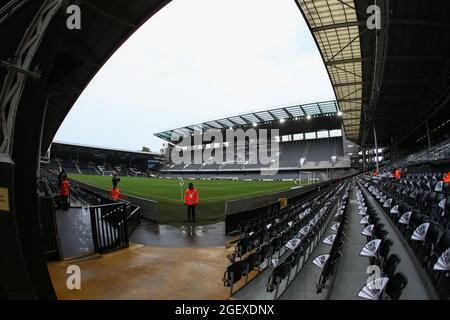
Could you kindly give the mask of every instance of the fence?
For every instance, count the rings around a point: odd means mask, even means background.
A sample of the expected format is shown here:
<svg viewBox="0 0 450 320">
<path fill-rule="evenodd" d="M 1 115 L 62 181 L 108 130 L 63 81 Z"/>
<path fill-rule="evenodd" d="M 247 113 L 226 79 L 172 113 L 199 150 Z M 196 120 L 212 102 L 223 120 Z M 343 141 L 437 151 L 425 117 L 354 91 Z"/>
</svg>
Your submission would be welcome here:
<svg viewBox="0 0 450 320">
<path fill-rule="evenodd" d="M 94 247 L 95 251 L 99 253 L 104 253 L 113 251 L 128 247 L 129 245 L 127 219 L 127 207 L 125 203 L 115 203 L 117 204 L 112 204 L 90 207 L 91 224 Z"/>
<path fill-rule="evenodd" d="M 133 232 L 134 232 L 141 222 L 142 215 L 142 211 L 141 208 L 130 204 L 127 208 L 127 212 L 129 212 L 127 215 L 127 229 L 129 237 Z"/>
<path fill-rule="evenodd" d="M 55 214 L 55 205 L 52 196 L 47 196 L 43 197 L 39 197 L 38 202 L 39 210 L 39 223 L 41 239 L 44 253 L 46 257 L 47 261 L 53 261 L 60 260 L 60 252 L 59 237 L 57 229 L 56 219 Z"/>
<path fill-rule="evenodd" d="M 132 205 L 137 206 L 141 208 L 140 215 L 145 219 L 157 223 L 159 222 L 159 202 L 128 195 L 126 195 L 126 200 L 132 204 Z M 76 181 L 75 183 L 85 189 L 106 196 L 110 196 L 110 191 L 94 186 Z"/>
</svg>

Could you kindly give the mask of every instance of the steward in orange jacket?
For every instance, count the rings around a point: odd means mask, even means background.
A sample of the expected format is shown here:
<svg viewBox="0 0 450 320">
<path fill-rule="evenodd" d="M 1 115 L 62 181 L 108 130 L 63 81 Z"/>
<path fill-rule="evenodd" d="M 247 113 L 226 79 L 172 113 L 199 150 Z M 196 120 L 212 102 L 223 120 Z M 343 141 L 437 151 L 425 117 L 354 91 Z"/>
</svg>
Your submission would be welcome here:
<svg viewBox="0 0 450 320">
<path fill-rule="evenodd" d="M 70 188 L 70 184 L 66 177 L 63 177 L 61 182 L 60 185 L 60 192 L 61 206 L 63 211 L 67 211 L 69 206 L 69 200 Z"/>
<path fill-rule="evenodd" d="M 401 170 L 398 168 L 396 168 L 394 172 L 394 175 L 395 179 L 400 180 L 401 176 Z"/>
<path fill-rule="evenodd" d="M 119 188 L 115 187 L 113 187 L 111 193 L 111 197 L 115 200 L 121 199 L 120 198 L 120 192 Z"/>
<path fill-rule="evenodd" d="M 444 176 L 443 181 L 445 183 L 450 183 L 450 171 Z"/>
<path fill-rule="evenodd" d="M 187 207 L 188 211 L 187 213 L 189 223 L 191 220 L 191 215 L 192 217 L 192 221 L 196 223 L 195 214 L 195 209 L 196 207 L 199 203 L 199 195 L 197 189 L 195 189 L 192 183 L 189 183 L 189 186 L 186 190 L 184 194 L 184 203 Z"/>
</svg>

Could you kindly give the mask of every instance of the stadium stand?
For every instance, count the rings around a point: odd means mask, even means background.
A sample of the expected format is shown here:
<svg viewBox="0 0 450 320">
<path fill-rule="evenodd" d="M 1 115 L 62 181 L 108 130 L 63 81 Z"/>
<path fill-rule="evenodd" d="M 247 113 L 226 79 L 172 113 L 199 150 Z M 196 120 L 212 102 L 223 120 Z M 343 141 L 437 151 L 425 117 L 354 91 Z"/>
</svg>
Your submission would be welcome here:
<svg viewBox="0 0 450 320">
<path fill-rule="evenodd" d="M 450 199 L 448 185 L 428 177 L 426 174 L 413 176 L 406 176 L 399 182 L 392 178 L 383 178 L 377 181 L 365 178 L 365 186 L 385 209 L 386 213 L 411 246 L 424 269 L 428 272 L 434 283 L 441 299 L 448 299 L 450 295 L 450 285 L 448 272 L 436 270 L 436 263 L 450 247 L 450 234 L 448 222 L 449 207 L 446 202 Z M 424 190 L 421 186 L 424 179 Z M 432 182 L 426 182 L 429 178 Z"/>
<path fill-rule="evenodd" d="M 227 176 L 233 176 L 239 179 L 262 179 L 262 174 L 270 172 L 271 179 L 298 179 L 301 174 L 307 174 L 313 171 L 312 180 L 323 181 L 356 173 L 359 168 L 359 164 L 352 161 L 354 149 L 344 147 L 344 142 L 348 145 L 341 129 L 341 116 L 336 102 L 330 101 L 310 104 L 250 113 L 158 133 L 154 135 L 169 143 L 164 153 L 165 157 L 165 164 L 159 173 L 164 177 L 181 177 L 199 178 L 209 175 L 214 177 Z M 194 145 L 195 139 L 188 144 L 193 134 L 201 137 L 200 141 L 204 141 L 202 136 L 205 131 L 199 131 L 199 127 L 207 130 L 212 128 L 223 135 L 223 143 L 214 145 L 206 141 L 199 145 Z M 249 134 L 247 138 L 234 146 L 227 140 L 230 129 L 240 129 Z M 279 136 L 261 138 L 250 130 L 260 128 L 268 130 L 278 130 Z M 267 151 L 271 161 L 262 161 L 260 153 Z M 212 148 L 213 156 L 221 154 L 222 158 L 209 157 Z M 183 142 L 183 146 L 179 147 L 172 139 Z M 208 159 L 203 158 L 203 153 L 208 154 Z M 277 143 L 276 148 L 271 149 L 273 143 Z M 201 157 L 202 163 L 194 162 Z M 238 124 L 235 128 L 233 123 Z"/>
<path fill-rule="evenodd" d="M 368 266 L 377 266 L 381 271 L 381 277 L 367 284 L 361 283 L 361 291 L 351 293 L 361 298 L 375 300 L 383 299 L 398 300 L 406 293 L 408 300 L 418 288 L 408 288 L 411 283 L 410 277 L 414 278 L 413 286 L 424 283 L 420 292 L 426 292 L 429 284 L 434 286 L 435 292 L 430 292 L 440 299 L 449 299 L 449 272 L 439 267 L 437 263 L 447 264 L 450 247 L 449 215 L 450 185 L 442 181 L 449 168 L 447 143 L 442 143 L 432 148 L 418 153 L 383 168 L 378 176 L 364 174 L 318 196 L 293 203 L 287 207 L 268 214 L 264 210 L 261 216 L 243 222 L 240 226 L 240 234 L 233 253 L 228 256 L 231 262 L 224 275 L 224 285 L 230 288 L 230 294 L 237 299 L 255 297 L 266 299 L 277 299 L 292 295 L 291 285 L 307 261 L 324 232 L 322 226 L 329 227 L 329 221 L 320 221 L 319 233 L 310 235 L 300 233 L 315 214 L 322 219 L 321 213 L 327 217 L 333 212 L 332 234 L 323 240 L 331 243 L 331 250 L 313 260 L 322 270 L 316 286 L 318 295 L 326 288 L 328 296 L 333 295 L 333 284 L 342 285 L 340 261 L 348 256 L 349 247 L 345 245 L 351 211 L 347 208 L 350 190 L 355 189 L 357 210 L 363 230 L 360 237 L 365 244 L 360 255 L 369 256 Z M 391 171 L 400 164 L 405 173 L 400 179 L 393 178 Z M 416 257 L 412 258 L 403 247 L 405 241 Z M 416 269 L 421 265 L 427 274 L 426 279 L 421 281 L 421 271 Z M 261 282 L 265 282 L 266 292 L 254 290 L 262 290 Z M 251 283 L 260 277 L 266 280 L 256 280 L 256 286 Z M 327 210 L 332 202 L 333 211 Z M 365 273 L 365 268 L 361 268 L 361 273 Z"/>
<path fill-rule="evenodd" d="M 392 300 L 398 300 L 400 297 L 403 290 L 406 286 L 408 282 L 408 278 L 402 273 L 396 273 L 397 267 L 401 261 L 401 258 L 395 254 L 389 254 L 394 242 L 390 239 L 386 237 L 390 234 L 385 229 L 385 225 L 381 221 L 378 215 L 376 208 L 371 204 L 366 195 L 362 193 L 359 187 L 357 187 L 358 209 L 361 210 L 362 222 L 364 219 L 364 223 L 365 228 L 362 234 L 366 236 L 368 244 L 379 242 L 378 246 L 373 254 L 370 258 L 371 264 L 379 267 L 381 271 L 381 278 L 387 278 L 388 280 L 383 289 L 375 293 L 379 299 L 383 299 L 383 294 L 386 294 Z"/>
<path fill-rule="evenodd" d="M 438 271 L 434 269 L 439 259 L 448 259 L 449 234 L 446 220 L 434 223 L 427 219 L 414 217 L 414 208 L 403 208 L 396 200 L 371 185 L 379 182 L 366 175 L 362 175 L 334 186 L 318 195 L 292 203 L 287 207 L 244 221 L 240 226 L 240 233 L 233 252 L 228 256 L 231 262 L 224 275 L 224 285 L 230 288 L 230 295 L 237 299 L 247 299 L 251 297 L 261 299 L 276 299 L 295 296 L 295 284 L 305 280 L 300 274 L 307 263 L 313 263 L 321 269 L 315 288 L 319 296 L 325 288 L 328 297 L 341 287 L 346 270 L 340 269 L 341 259 L 348 259 L 349 252 L 356 248 L 346 245 L 347 237 L 352 237 L 352 233 L 348 230 L 351 219 L 361 226 L 360 240 L 366 243 L 361 249 L 360 256 L 368 257 L 367 265 L 360 270 L 360 274 L 365 274 L 367 266 L 377 266 L 381 271 L 380 278 L 368 283 L 360 282 L 362 290 L 346 293 L 351 298 L 357 296 L 361 298 L 375 300 L 385 299 L 396 300 L 401 299 L 406 290 L 407 299 L 427 292 L 429 284 L 434 284 L 437 298 L 448 299 L 449 290 L 448 271 Z M 402 215 L 409 211 L 411 219 L 407 228 L 402 231 L 420 262 L 419 264 L 403 248 L 403 242 L 383 215 L 396 212 L 391 224 L 402 227 Z M 321 240 L 330 246 L 330 252 L 324 253 L 324 248 L 312 262 L 313 252 Z M 423 240 L 409 240 L 416 233 L 420 231 L 424 223 L 431 223 L 422 235 Z M 420 264 L 424 265 L 430 277 L 423 280 L 416 267 Z M 351 190 L 355 190 L 356 207 L 351 210 L 349 204 Z M 332 233 L 324 238 L 325 230 L 331 226 Z M 410 277 L 414 279 L 413 287 L 409 289 Z M 347 282 L 346 290 L 350 289 Z"/>
<path fill-rule="evenodd" d="M 161 163 L 161 154 L 103 148 L 91 146 L 62 143 L 54 142 L 49 149 L 49 163 L 44 164 L 54 169 L 62 168 L 68 173 L 75 173 L 93 175 L 111 175 L 115 174 L 125 176 L 146 176 L 159 170 Z"/>
<path fill-rule="evenodd" d="M 270 294 L 273 299 L 277 299 L 296 277 L 308 260 L 323 234 L 331 219 L 340 220 L 345 207 L 345 201 L 348 196 L 342 194 L 348 191 L 348 182 L 335 186 L 328 190 L 322 191 L 320 195 L 315 195 L 308 200 L 304 199 L 269 214 L 265 214 L 247 221 L 242 222 L 240 226 L 240 238 L 235 246 L 235 252 L 228 256 L 231 262 L 224 275 L 224 285 L 230 288 L 230 296 L 251 283 L 256 277 L 265 279 L 266 292 Z M 334 214 L 334 208 L 338 208 L 338 213 Z M 235 285 L 239 286 L 238 290 L 234 290 Z M 239 261 L 234 260 L 239 257 Z M 254 286 L 250 290 L 255 290 Z"/>
</svg>

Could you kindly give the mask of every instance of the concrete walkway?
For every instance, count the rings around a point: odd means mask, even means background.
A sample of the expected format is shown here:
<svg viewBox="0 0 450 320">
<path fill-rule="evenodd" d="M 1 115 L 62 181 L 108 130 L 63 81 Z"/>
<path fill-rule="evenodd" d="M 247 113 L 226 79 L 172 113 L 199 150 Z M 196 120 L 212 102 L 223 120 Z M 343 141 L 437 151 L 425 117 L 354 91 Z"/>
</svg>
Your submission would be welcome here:
<svg viewBox="0 0 450 320">
<path fill-rule="evenodd" d="M 90 299 L 100 300 L 109 299 L 152 299 L 175 300 L 184 299 L 207 300 L 211 299 L 224 300 L 228 298 L 228 288 L 223 286 L 222 277 L 227 265 L 226 251 L 223 247 L 207 248 L 167 248 L 133 245 L 129 248 L 105 255 L 94 256 L 91 260 L 48 263 L 48 269 L 59 300 Z M 78 265 L 81 270 L 81 290 L 68 290 L 66 284 L 68 274 L 66 273 L 68 265 Z"/>
<path fill-rule="evenodd" d="M 326 290 L 323 290 L 321 294 L 317 294 L 317 286 L 322 270 L 313 264 L 313 260 L 320 255 L 329 253 L 331 246 L 324 244 L 323 241 L 326 237 L 335 233 L 330 228 L 333 223 L 332 219 L 327 228 L 327 229 L 317 246 L 313 251 L 310 257 L 295 280 L 283 294 L 279 300 L 326 300 Z"/>
<path fill-rule="evenodd" d="M 329 296 L 329 300 L 356 300 L 361 299 L 357 297 L 359 291 L 365 284 L 369 276 L 366 272 L 367 268 L 370 264 L 369 258 L 358 256 L 361 250 L 367 242 L 366 237 L 360 234 L 365 227 L 359 224 L 362 217 L 358 215 L 358 209 L 355 189 L 349 193 L 349 202 L 347 210 L 348 210 L 349 218 L 346 232 L 346 236 L 344 248 L 340 263 L 338 269 L 337 276 Z"/>
<path fill-rule="evenodd" d="M 70 258 L 88 254 L 94 252 L 94 246 L 92 236 L 90 214 L 88 209 L 79 207 L 77 208 L 70 207 L 68 211 L 56 210 L 55 214 L 60 240 L 61 249 L 63 258 Z"/>
<path fill-rule="evenodd" d="M 141 223 L 134 232 L 130 238 L 130 241 L 141 244 L 162 247 L 209 247 L 224 246 L 232 237 L 225 235 L 225 223 L 222 222 L 210 225 L 206 225 L 186 224 L 185 226 L 177 227 L 152 223 L 142 219 Z"/>
</svg>

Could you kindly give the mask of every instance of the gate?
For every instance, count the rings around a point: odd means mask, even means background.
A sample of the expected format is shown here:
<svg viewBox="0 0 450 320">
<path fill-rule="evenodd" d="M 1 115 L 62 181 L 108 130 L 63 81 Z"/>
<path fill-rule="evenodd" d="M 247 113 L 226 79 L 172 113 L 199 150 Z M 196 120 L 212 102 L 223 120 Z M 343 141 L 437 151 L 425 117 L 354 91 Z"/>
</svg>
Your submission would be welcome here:
<svg viewBox="0 0 450 320">
<path fill-rule="evenodd" d="M 113 203 L 115 204 L 110 204 L 90 207 L 90 212 L 92 233 L 95 252 L 100 253 L 104 253 L 118 250 L 129 246 L 127 223 L 127 207 L 126 203 Z"/>
</svg>

